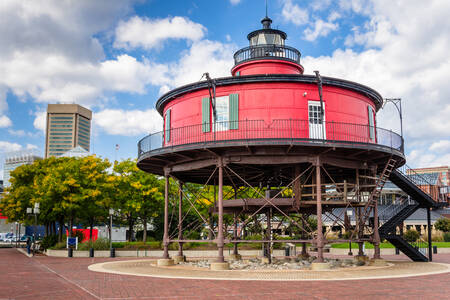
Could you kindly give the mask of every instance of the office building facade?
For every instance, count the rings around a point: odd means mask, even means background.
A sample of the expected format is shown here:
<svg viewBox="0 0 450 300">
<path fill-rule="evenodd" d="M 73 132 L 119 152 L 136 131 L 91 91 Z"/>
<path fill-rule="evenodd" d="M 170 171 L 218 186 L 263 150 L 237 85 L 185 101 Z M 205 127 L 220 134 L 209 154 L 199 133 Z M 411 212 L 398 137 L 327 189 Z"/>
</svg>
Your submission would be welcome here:
<svg viewBox="0 0 450 300">
<path fill-rule="evenodd" d="M 90 138 L 91 126 L 92 112 L 88 109 L 76 104 L 49 104 L 47 111 L 46 144 L 45 157 L 55 156 L 59 156 L 72 149 L 79 146 L 89 152 L 90 150 Z"/>
</svg>

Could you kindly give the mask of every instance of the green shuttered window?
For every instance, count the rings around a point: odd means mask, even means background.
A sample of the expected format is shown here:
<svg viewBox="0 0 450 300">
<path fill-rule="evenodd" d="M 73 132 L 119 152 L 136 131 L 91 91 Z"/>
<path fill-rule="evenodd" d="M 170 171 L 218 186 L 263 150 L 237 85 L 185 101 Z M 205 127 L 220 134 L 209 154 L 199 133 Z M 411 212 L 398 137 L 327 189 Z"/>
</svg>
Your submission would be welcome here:
<svg viewBox="0 0 450 300">
<path fill-rule="evenodd" d="M 210 132 L 210 103 L 209 98 L 202 98 L 202 131 L 205 132 Z"/>
<path fill-rule="evenodd" d="M 170 141 L 170 137 L 171 119 L 171 109 L 170 109 L 166 111 L 165 122 L 165 141 L 168 142 Z"/>
<path fill-rule="evenodd" d="M 239 122 L 239 94 L 230 94 L 229 97 L 229 118 L 230 124 L 229 128 L 232 129 L 238 129 L 239 125 L 238 120 Z"/>
<path fill-rule="evenodd" d="M 373 110 L 371 106 L 368 106 L 368 110 L 369 128 L 369 133 L 370 139 L 374 140 L 375 138 L 375 129 L 374 114 Z"/>
</svg>

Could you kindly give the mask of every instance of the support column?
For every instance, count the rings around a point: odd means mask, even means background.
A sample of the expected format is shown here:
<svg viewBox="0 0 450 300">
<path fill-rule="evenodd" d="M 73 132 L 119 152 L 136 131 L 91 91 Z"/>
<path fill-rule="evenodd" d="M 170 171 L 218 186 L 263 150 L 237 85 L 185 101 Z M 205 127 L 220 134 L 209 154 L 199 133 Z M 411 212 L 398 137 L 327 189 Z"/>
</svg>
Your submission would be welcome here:
<svg viewBox="0 0 450 300">
<path fill-rule="evenodd" d="M 225 270 L 229 269 L 229 264 L 224 260 L 224 256 L 223 251 L 224 245 L 223 210 L 223 158 L 219 156 L 218 161 L 218 177 L 219 175 L 218 182 L 219 186 L 218 195 L 218 204 L 217 202 L 218 210 L 218 232 L 216 240 L 217 245 L 218 249 L 218 256 L 215 262 L 211 263 L 210 268 L 212 270 Z"/>
<path fill-rule="evenodd" d="M 183 196 L 182 192 L 183 184 L 182 182 L 179 182 L 179 203 L 178 217 L 178 240 L 182 240 L 183 239 L 182 224 L 182 200 Z M 179 247 L 178 256 L 183 257 L 183 243 L 181 242 L 179 242 Z"/>
<path fill-rule="evenodd" d="M 432 262 L 432 234 L 431 221 L 431 217 L 430 212 L 431 208 L 429 207 L 427 207 L 427 221 L 428 239 L 428 248 L 429 258 L 429 262 Z"/>
<path fill-rule="evenodd" d="M 165 172 L 165 182 L 164 203 L 164 225 L 163 246 L 164 246 L 163 257 L 157 261 L 157 265 L 160 266 L 169 266 L 174 264 L 174 263 L 173 259 L 170 259 L 168 249 L 170 239 L 169 238 L 168 217 L 169 211 L 168 206 L 169 198 L 168 200 L 169 192 L 169 173 L 166 169 Z"/>
<path fill-rule="evenodd" d="M 165 175 L 165 181 L 164 208 L 164 230 L 163 241 L 164 249 L 163 258 L 165 259 L 169 259 L 168 248 L 169 243 L 168 224 L 168 216 L 169 212 L 168 205 L 169 182 L 169 178 L 167 172 Z"/>
<path fill-rule="evenodd" d="M 219 173 L 218 171 L 219 176 L 218 181 L 219 181 L 218 200 L 218 232 L 217 239 L 218 255 L 217 262 L 224 262 L 223 250 L 224 246 L 223 222 L 223 161 L 222 157 L 219 157 L 218 168 Z"/>
<path fill-rule="evenodd" d="M 271 210 L 270 208 L 266 213 L 267 226 L 266 233 L 266 239 L 270 241 L 267 244 L 267 253 L 268 263 L 271 264 L 272 262 L 271 247 L 271 243 L 272 237 L 271 239 L 272 233 L 271 235 L 272 228 L 271 217 L 272 219 Z"/>
<path fill-rule="evenodd" d="M 373 238 L 374 250 L 374 254 L 373 258 L 376 259 L 381 259 L 380 252 L 380 237 L 379 232 L 378 209 L 378 200 L 375 200 L 374 213 L 374 226 L 373 230 L 374 230 Z"/>
<path fill-rule="evenodd" d="M 322 205 L 321 200 L 322 202 L 321 195 L 321 172 L 320 167 L 321 169 L 320 159 L 321 158 L 317 157 L 316 164 L 316 188 L 317 222 L 317 238 L 316 242 L 317 246 L 317 255 L 318 253 L 317 262 L 323 263 L 324 261 L 323 254 L 324 240 L 322 228 Z"/>
</svg>

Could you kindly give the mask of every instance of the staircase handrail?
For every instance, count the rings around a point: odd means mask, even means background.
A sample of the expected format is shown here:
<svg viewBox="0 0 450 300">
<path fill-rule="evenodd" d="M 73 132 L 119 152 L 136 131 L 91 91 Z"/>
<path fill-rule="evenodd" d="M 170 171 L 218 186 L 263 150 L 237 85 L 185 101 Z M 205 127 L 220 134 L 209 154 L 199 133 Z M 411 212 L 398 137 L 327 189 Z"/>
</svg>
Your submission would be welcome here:
<svg viewBox="0 0 450 300">
<path fill-rule="evenodd" d="M 434 185 L 428 181 L 425 177 L 418 173 L 414 171 L 414 169 L 410 167 L 406 164 L 405 163 L 402 167 L 395 169 L 399 172 L 412 182 L 417 185 Z M 413 180 L 417 178 L 420 179 L 420 182 L 415 180 Z M 410 174 L 407 173 L 409 172 Z"/>
<path fill-rule="evenodd" d="M 383 210 L 379 212 L 380 219 L 383 220 L 387 220 L 387 221 L 397 214 L 398 212 L 402 210 L 409 205 L 409 204 L 407 200 L 409 199 L 402 197 L 401 199 L 401 203 L 399 204 L 396 203 L 396 204 L 393 203 L 385 207 L 384 208 Z"/>
</svg>

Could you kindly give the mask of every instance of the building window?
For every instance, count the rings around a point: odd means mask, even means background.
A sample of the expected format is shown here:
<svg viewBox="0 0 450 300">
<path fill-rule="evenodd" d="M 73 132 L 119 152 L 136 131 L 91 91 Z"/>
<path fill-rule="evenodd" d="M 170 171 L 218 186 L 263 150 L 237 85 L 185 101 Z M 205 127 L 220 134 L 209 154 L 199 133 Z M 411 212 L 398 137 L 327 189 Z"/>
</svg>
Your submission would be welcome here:
<svg viewBox="0 0 450 300">
<path fill-rule="evenodd" d="M 169 109 L 166 111 L 165 118 L 165 138 L 166 142 L 169 142 L 171 137 L 170 138 L 171 122 L 171 109 Z"/>
<path fill-rule="evenodd" d="M 214 105 L 215 111 L 215 115 L 210 106 L 210 98 L 202 98 L 202 132 L 210 132 L 210 124 L 212 119 L 213 127 L 213 131 L 223 131 L 231 129 L 238 129 L 239 125 L 239 94 L 231 94 L 227 96 L 216 97 Z"/>
<path fill-rule="evenodd" d="M 368 111 L 369 129 L 369 136 L 371 140 L 374 140 L 375 138 L 375 127 L 374 112 L 372 107 L 370 106 L 368 106 Z"/>
</svg>

